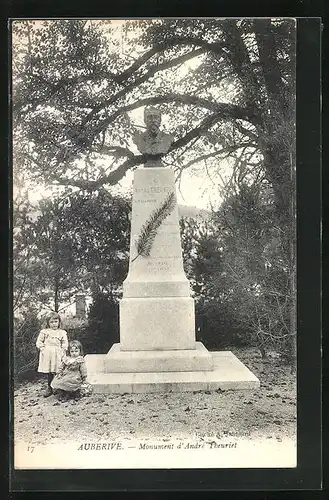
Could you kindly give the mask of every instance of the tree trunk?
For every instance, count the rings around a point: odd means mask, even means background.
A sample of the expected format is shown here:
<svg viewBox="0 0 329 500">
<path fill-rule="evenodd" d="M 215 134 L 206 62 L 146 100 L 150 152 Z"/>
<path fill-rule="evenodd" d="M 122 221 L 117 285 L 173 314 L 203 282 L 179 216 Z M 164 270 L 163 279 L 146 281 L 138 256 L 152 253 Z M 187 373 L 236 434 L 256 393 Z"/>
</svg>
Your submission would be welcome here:
<svg viewBox="0 0 329 500">
<path fill-rule="evenodd" d="M 267 358 L 267 354 L 266 350 L 264 346 L 260 346 L 259 349 L 261 354 L 262 360 L 266 360 Z"/>
<path fill-rule="evenodd" d="M 59 281 L 56 277 L 55 279 L 54 290 L 54 308 L 55 312 L 58 312 L 59 308 L 59 292 L 60 294 L 59 287 Z"/>
</svg>

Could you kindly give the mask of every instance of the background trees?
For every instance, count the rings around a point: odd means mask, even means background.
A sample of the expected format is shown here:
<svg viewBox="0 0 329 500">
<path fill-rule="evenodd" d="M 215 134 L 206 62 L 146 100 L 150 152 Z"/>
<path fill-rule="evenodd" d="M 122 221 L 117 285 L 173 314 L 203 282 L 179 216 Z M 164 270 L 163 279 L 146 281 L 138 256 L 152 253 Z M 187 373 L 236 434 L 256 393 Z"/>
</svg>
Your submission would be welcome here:
<svg viewBox="0 0 329 500">
<path fill-rule="evenodd" d="M 221 188 L 222 206 L 216 207 L 212 227 L 185 225 L 184 242 L 185 263 L 201 308 L 216 311 L 230 307 L 241 312 L 234 315 L 239 326 L 241 320 L 248 331 L 258 332 L 259 339 L 287 339 L 293 364 L 295 329 L 295 242 L 294 176 L 295 154 L 294 137 L 295 117 L 295 21 L 287 19 L 193 20 L 158 20 L 118 22 L 86 20 L 18 21 L 13 22 L 13 82 L 14 159 L 29 176 L 29 182 L 61 186 L 70 198 L 71 208 L 66 235 L 58 239 L 53 229 L 50 252 L 48 235 L 43 234 L 43 250 L 55 263 L 57 255 L 61 262 L 62 282 L 89 279 L 91 270 L 99 291 L 117 295 L 126 265 L 127 236 L 121 223 L 112 225 L 110 211 L 105 219 L 119 239 L 109 242 L 98 215 L 108 192 L 145 159 L 138 154 L 131 139 L 136 128 L 141 127 L 140 112 L 146 104 L 157 104 L 164 114 L 164 125 L 175 136 L 171 149 L 161 160 L 175 169 L 178 185 L 184 172 L 204 172 Z M 95 215 L 91 226 L 79 215 L 81 210 Z M 53 284 L 60 266 L 46 266 Z M 121 204 L 119 212 L 127 213 Z"/>
<path fill-rule="evenodd" d="M 75 195 L 65 199 L 42 200 L 34 212 L 34 219 L 28 214 L 29 204 L 16 208 L 14 222 L 14 263 L 14 307 L 22 309 L 27 304 L 31 305 L 35 299 L 35 306 L 46 306 L 50 309 L 58 311 L 60 307 L 70 302 L 78 291 L 107 292 L 112 298 L 120 295 L 120 288 L 128 268 L 129 240 L 129 223 L 130 203 L 122 197 L 113 197 L 106 193 L 91 196 Z"/>
</svg>

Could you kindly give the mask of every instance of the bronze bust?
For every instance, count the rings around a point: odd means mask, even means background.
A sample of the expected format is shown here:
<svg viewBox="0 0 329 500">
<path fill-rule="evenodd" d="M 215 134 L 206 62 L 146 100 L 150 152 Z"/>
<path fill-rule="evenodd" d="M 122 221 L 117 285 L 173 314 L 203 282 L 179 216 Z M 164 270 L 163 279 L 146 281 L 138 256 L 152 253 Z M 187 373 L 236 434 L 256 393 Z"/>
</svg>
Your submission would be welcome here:
<svg viewBox="0 0 329 500">
<path fill-rule="evenodd" d="M 169 151 L 173 138 L 171 134 L 160 131 L 161 117 L 161 112 L 156 108 L 151 106 L 144 109 L 144 120 L 146 127 L 146 131 L 142 133 L 138 132 L 135 135 L 133 139 L 139 151 L 143 154 L 147 156 L 145 167 L 162 167 L 161 156 Z"/>
</svg>

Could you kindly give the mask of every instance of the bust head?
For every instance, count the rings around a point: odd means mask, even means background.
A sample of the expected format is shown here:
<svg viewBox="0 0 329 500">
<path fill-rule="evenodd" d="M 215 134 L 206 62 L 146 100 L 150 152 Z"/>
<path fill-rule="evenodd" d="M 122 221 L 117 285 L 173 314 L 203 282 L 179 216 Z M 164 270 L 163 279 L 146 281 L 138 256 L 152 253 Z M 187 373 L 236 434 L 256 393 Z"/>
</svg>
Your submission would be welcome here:
<svg viewBox="0 0 329 500">
<path fill-rule="evenodd" d="M 156 108 L 151 106 L 144 109 L 144 120 L 146 127 L 147 131 L 150 135 L 155 136 L 158 134 L 161 122 L 161 112 Z"/>
</svg>

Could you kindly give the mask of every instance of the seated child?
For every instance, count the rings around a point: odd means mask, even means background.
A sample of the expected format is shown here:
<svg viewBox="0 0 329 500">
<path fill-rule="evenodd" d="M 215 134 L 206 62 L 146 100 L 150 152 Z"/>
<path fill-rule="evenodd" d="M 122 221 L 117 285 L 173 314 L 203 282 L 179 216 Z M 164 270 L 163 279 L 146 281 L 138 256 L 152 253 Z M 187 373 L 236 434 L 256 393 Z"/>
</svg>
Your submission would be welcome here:
<svg viewBox="0 0 329 500">
<path fill-rule="evenodd" d="M 62 363 L 56 375 L 52 381 L 51 386 L 54 392 L 61 392 L 67 397 L 72 395 L 76 396 L 80 395 L 80 390 L 82 386 L 86 384 L 87 372 L 83 354 L 82 344 L 77 340 L 69 342 L 69 356 L 63 356 Z"/>
</svg>

